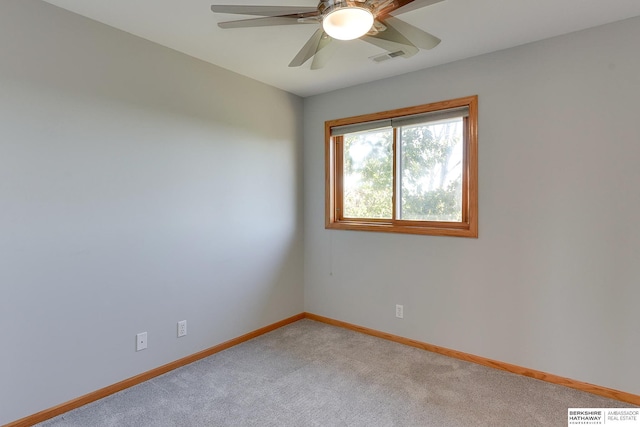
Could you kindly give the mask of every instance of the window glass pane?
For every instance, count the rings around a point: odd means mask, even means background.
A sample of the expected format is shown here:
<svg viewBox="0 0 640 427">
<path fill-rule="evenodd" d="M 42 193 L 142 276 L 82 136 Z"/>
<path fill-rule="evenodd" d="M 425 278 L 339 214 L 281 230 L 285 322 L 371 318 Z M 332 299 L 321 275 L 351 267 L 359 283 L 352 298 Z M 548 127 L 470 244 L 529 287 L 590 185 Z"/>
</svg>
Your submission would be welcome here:
<svg viewBox="0 0 640 427">
<path fill-rule="evenodd" d="M 344 153 L 343 192 L 343 217 L 350 218 L 392 219 L 393 167 L 393 133 L 391 128 L 346 134 L 343 139 Z"/>
<path fill-rule="evenodd" d="M 400 128 L 400 156 L 399 169 L 401 178 L 399 192 L 398 218 L 408 220 L 441 221 L 453 221 L 458 222 L 462 220 L 462 176 L 463 154 L 463 118 L 458 118 L 404 127 Z"/>
</svg>

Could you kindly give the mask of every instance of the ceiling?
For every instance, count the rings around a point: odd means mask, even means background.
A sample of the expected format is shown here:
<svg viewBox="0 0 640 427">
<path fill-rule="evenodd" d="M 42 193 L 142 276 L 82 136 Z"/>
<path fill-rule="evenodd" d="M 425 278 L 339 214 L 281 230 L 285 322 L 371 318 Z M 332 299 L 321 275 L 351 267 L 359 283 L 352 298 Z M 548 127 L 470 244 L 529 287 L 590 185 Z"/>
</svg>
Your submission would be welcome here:
<svg viewBox="0 0 640 427">
<path fill-rule="evenodd" d="M 316 0 L 46 0 L 49 3 L 238 73 L 301 96 L 309 96 L 442 64 L 640 15 L 640 0 L 449 0 L 402 14 L 398 17 L 442 39 L 440 45 L 430 51 L 422 51 L 410 58 L 398 58 L 375 64 L 369 57 L 383 53 L 382 49 L 361 41 L 335 41 L 338 45 L 329 63 L 322 70 L 309 70 L 309 62 L 298 68 L 289 68 L 288 64 L 317 28 L 316 24 L 307 24 L 257 28 L 219 29 L 217 22 L 247 18 L 249 16 L 213 14 L 210 10 L 211 4 L 316 6 Z"/>
</svg>

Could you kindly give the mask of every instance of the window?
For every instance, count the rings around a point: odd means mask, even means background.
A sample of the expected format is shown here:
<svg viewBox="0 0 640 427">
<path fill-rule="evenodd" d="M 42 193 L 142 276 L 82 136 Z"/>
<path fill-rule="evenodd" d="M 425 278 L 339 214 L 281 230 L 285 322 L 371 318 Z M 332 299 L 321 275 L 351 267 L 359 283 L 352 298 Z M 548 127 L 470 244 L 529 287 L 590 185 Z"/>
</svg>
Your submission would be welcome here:
<svg viewBox="0 0 640 427">
<path fill-rule="evenodd" d="M 477 96 L 463 98 L 391 111 L 329 121 L 325 122 L 326 166 L 326 228 L 469 237 L 477 237 L 478 212 L 477 185 Z"/>
</svg>

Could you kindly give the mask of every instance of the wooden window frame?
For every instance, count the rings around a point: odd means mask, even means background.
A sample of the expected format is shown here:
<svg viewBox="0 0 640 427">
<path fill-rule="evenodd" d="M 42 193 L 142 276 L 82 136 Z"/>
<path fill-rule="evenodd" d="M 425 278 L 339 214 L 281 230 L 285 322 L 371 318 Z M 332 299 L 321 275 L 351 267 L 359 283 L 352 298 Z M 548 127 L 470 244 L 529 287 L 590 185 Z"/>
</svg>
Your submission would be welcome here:
<svg viewBox="0 0 640 427">
<path fill-rule="evenodd" d="M 470 96 L 461 98 L 394 110 L 327 121 L 325 123 L 325 228 L 330 229 L 367 231 L 478 238 L 478 153 L 477 138 L 478 116 L 478 96 Z M 450 109 L 467 106 L 469 114 L 464 120 L 464 133 L 462 183 L 462 220 L 458 222 L 440 221 L 418 221 L 391 219 L 360 219 L 346 218 L 342 217 L 343 185 L 342 167 L 343 161 L 342 136 L 331 136 L 331 130 L 335 127 L 395 118 Z M 393 213 L 396 208 L 395 196 L 397 191 L 395 146 L 394 145 L 393 185 Z M 397 128 L 393 128 L 395 145 Z"/>
</svg>

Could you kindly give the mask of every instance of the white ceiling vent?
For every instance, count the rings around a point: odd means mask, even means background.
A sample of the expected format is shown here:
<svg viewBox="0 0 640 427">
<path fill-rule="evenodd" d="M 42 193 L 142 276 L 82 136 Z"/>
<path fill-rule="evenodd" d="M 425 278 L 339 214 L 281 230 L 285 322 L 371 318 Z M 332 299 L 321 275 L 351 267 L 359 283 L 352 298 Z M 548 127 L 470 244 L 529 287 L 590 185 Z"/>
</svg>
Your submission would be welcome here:
<svg viewBox="0 0 640 427">
<path fill-rule="evenodd" d="M 388 52 L 370 57 L 368 58 L 377 63 L 385 61 L 391 59 L 399 57 L 405 56 L 405 52 L 401 50 L 397 50 L 399 51 L 392 52 Z"/>
</svg>

